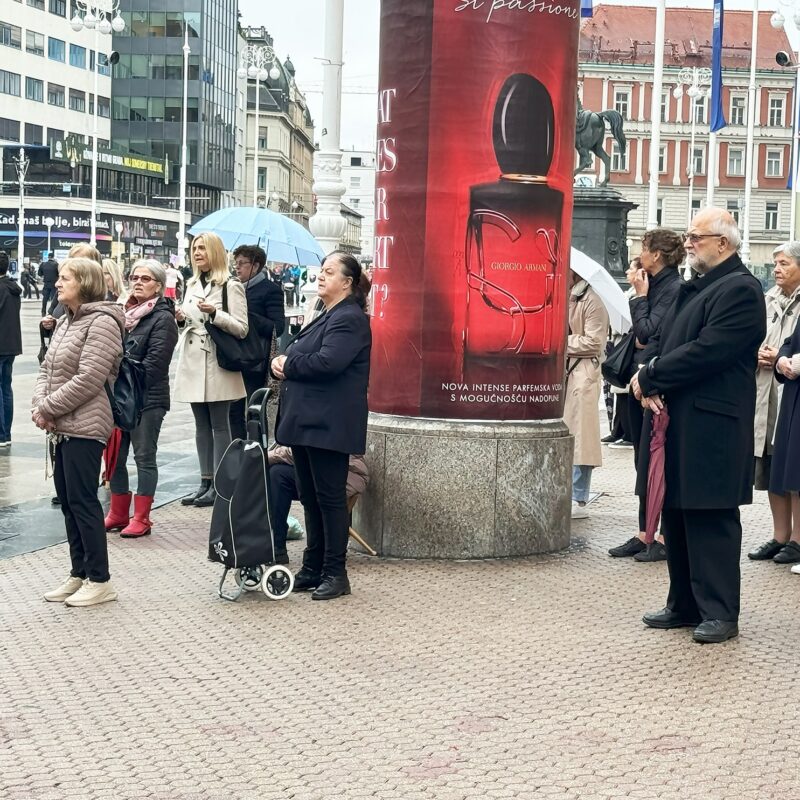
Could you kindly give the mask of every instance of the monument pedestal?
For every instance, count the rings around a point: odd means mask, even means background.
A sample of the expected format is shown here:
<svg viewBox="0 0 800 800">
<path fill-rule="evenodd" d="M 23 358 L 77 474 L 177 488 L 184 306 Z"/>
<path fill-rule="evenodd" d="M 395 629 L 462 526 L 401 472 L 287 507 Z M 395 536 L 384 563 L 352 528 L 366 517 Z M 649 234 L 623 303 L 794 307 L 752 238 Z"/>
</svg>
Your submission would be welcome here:
<svg viewBox="0 0 800 800">
<path fill-rule="evenodd" d="M 416 418 L 370 413 L 366 458 L 370 473 L 370 483 L 354 509 L 354 528 L 383 556 L 410 558 L 472 559 L 533 555 L 565 549 L 570 543 L 573 440 L 562 420 L 499 423 Z"/>
</svg>

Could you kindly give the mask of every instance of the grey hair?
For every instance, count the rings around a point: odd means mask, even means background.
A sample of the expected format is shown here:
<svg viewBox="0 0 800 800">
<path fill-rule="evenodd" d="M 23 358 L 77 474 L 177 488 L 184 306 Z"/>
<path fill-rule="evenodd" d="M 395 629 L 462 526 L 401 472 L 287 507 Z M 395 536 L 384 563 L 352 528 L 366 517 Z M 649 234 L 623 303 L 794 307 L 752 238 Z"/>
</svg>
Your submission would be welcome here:
<svg viewBox="0 0 800 800">
<path fill-rule="evenodd" d="M 796 264 L 800 265 L 800 241 L 789 241 L 777 246 L 772 252 L 773 257 L 779 254 L 783 254 L 794 260 Z"/>
<path fill-rule="evenodd" d="M 138 259 L 133 265 L 131 269 L 131 275 L 139 267 L 147 268 L 154 280 L 161 284 L 161 288 L 158 293 L 162 297 L 166 286 L 166 271 L 160 262 L 154 259 Z"/>
<path fill-rule="evenodd" d="M 714 219 L 711 225 L 712 232 L 726 238 L 729 244 L 734 250 L 738 250 L 741 244 L 741 235 L 738 226 L 731 216 L 727 214 L 721 214 Z"/>
</svg>

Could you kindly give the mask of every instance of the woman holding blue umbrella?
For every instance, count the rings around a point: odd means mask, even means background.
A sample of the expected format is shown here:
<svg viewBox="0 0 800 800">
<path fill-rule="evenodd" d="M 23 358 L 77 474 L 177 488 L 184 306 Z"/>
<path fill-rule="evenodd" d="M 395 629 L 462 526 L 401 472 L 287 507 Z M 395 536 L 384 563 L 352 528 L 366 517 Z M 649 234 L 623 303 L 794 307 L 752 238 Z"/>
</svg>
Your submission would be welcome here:
<svg viewBox="0 0 800 800">
<path fill-rule="evenodd" d="M 205 326 L 207 322 L 240 339 L 245 339 L 248 331 L 247 305 L 244 286 L 230 277 L 224 245 L 216 234 L 205 232 L 195 237 L 191 246 L 192 277 L 187 283 L 182 302 L 176 313 L 176 318 L 182 329 L 177 349 L 178 355 L 174 396 L 177 402 L 190 402 L 196 425 L 196 444 L 200 466 L 201 482 L 198 491 L 182 500 L 182 505 L 211 506 L 214 501 L 213 475 L 231 439 L 229 412 L 231 402 L 245 397 L 246 391 L 241 373 L 222 369 L 217 362 L 216 346 Z"/>
</svg>

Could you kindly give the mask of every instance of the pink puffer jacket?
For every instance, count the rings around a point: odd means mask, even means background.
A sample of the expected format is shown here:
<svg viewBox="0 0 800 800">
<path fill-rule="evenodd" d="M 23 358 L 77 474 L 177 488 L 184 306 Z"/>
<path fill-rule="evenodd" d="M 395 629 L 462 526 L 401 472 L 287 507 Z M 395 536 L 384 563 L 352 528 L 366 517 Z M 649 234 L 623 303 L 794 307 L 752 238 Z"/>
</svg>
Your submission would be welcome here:
<svg viewBox="0 0 800 800">
<path fill-rule="evenodd" d="M 79 438 L 93 439 L 106 443 L 114 426 L 111 408 L 104 387 L 107 380 L 114 384 L 123 350 L 124 313 L 120 305 L 112 302 L 102 301 L 82 305 L 74 315 L 70 311 L 59 320 L 36 383 L 32 405 L 47 417 L 54 420 L 56 433 Z"/>
</svg>

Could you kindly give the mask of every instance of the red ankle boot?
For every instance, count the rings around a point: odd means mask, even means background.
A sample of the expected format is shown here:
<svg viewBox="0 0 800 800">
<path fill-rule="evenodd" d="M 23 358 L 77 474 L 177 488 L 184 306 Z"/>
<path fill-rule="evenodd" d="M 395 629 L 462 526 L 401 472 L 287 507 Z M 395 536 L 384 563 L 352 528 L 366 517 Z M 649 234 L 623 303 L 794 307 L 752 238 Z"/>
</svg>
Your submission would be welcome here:
<svg viewBox="0 0 800 800">
<path fill-rule="evenodd" d="M 142 496 L 138 494 L 134 496 L 134 515 L 127 527 L 121 531 L 121 537 L 126 538 L 136 538 L 150 534 L 152 524 L 149 518 L 149 514 L 154 500 L 153 496 Z"/>
<path fill-rule="evenodd" d="M 130 518 L 130 514 L 131 492 L 123 494 L 112 494 L 109 512 L 104 521 L 106 532 L 117 531 L 122 529 L 129 524 Z"/>
</svg>

